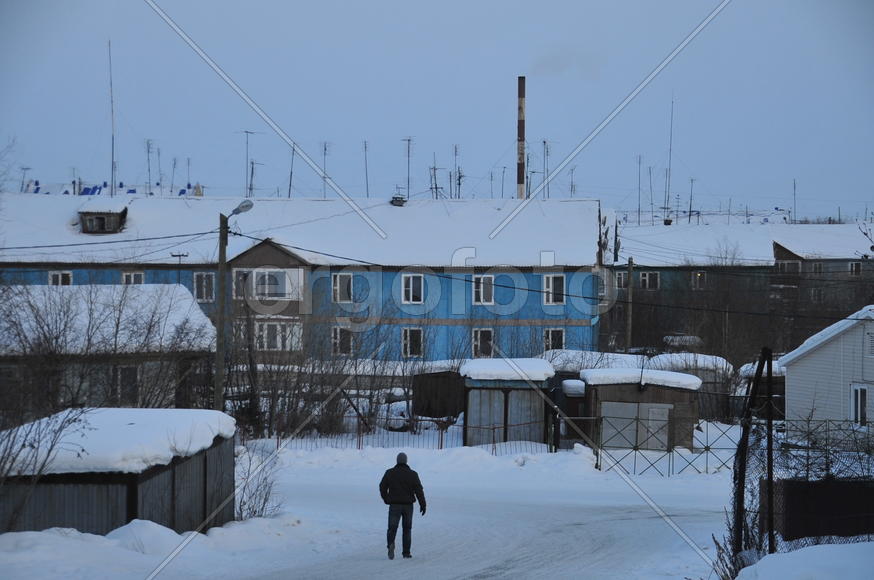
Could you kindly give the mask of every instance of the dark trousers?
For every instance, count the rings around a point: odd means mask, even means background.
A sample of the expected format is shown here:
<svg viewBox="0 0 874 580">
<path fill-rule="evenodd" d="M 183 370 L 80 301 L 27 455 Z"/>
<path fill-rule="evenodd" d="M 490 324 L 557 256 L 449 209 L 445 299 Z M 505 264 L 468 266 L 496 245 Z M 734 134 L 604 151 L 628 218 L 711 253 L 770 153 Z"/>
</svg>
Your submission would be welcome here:
<svg viewBox="0 0 874 580">
<path fill-rule="evenodd" d="M 388 514 L 387 544 L 390 545 L 395 542 L 398 526 L 402 519 L 402 527 L 403 555 L 409 555 L 411 548 L 411 533 L 413 513 L 413 504 L 390 504 Z"/>
</svg>

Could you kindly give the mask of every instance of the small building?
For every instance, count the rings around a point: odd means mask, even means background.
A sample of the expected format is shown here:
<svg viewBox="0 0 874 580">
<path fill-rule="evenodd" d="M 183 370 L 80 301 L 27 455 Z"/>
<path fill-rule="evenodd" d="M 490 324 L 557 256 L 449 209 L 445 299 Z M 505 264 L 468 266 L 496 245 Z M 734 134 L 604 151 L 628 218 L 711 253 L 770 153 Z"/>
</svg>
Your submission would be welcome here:
<svg viewBox="0 0 874 580">
<path fill-rule="evenodd" d="M 234 419 L 218 410 L 101 408 L 84 411 L 69 410 L 0 434 L 8 442 L 20 437 L 22 445 L 35 445 L 35 452 L 22 459 L 21 465 L 14 466 L 0 491 L 0 532 L 38 530 L 56 527 L 73 528 L 86 533 L 105 534 L 135 519 L 146 519 L 180 532 L 197 529 L 205 521 L 205 528 L 223 524 L 234 519 Z M 65 425 L 57 445 L 47 444 L 58 425 Z M 33 466 L 49 457 L 43 473 L 33 473 Z M 66 421 L 66 413 L 76 413 L 74 420 Z M 216 510 L 217 514 L 208 523 L 206 518 Z"/>
<path fill-rule="evenodd" d="M 742 416 L 746 397 L 751 395 L 758 362 L 752 362 L 742 365 L 738 371 L 734 393 L 731 403 L 734 417 L 738 418 Z M 772 365 L 771 377 L 772 400 L 774 407 L 774 419 L 781 420 L 785 418 L 785 369 L 779 364 L 778 360 L 773 360 Z M 766 403 L 768 397 L 766 383 L 766 369 L 763 369 L 763 373 L 756 399 L 752 404 L 752 413 L 754 417 L 765 418 L 767 412 Z"/>
<path fill-rule="evenodd" d="M 811 336 L 797 348 L 779 359 L 779 365 L 785 368 L 785 412 L 787 420 L 829 420 L 857 426 L 866 426 L 874 410 L 870 395 L 874 387 L 874 305 L 869 305 L 859 311 Z"/>
<path fill-rule="evenodd" d="M 732 416 L 730 402 L 732 379 L 734 368 L 727 360 L 719 356 L 689 352 L 673 352 L 654 356 L 647 361 L 644 368 L 656 370 L 663 370 L 691 374 L 701 379 L 702 385 L 698 391 L 699 415 L 701 419 L 710 420 L 726 421 Z"/>
<path fill-rule="evenodd" d="M 465 380 L 465 422 L 462 443 L 467 446 L 494 444 L 511 441 L 547 442 L 547 404 L 544 400 L 547 380 L 554 375 L 553 367 L 545 359 L 503 359 L 473 359 L 463 362 L 458 372 Z"/>
<path fill-rule="evenodd" d="M 701 379 L 692 375 L 668 371 L 618 368 L 614 369 L 588 369 L 580 372 L 580 381 L 564 380 L 565 410 L 579 429 L 596 445 L 607 448 L 625 448 L 667 450 L 677 447 L 692 448 L 693 430 L 699 418 L 697 395 L 702 383 Z M 569 432 L 566 437 L 574 439 L 575 433 Z"/>
</svg>

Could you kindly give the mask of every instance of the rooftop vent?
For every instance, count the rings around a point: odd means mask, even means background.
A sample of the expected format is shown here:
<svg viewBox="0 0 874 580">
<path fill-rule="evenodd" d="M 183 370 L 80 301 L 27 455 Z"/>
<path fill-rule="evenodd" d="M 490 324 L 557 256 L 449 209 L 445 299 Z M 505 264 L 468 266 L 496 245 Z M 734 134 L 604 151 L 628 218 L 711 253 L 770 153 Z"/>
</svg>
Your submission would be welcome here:
<svg viewBox="0 0 874 580">
<path fill-rule="evenodd" d="M 404 206 L 407 200 L 406 199 L 403 195 L 396 195 L 391 198 L 390 203 L 394 206 L 400 207 Z"/>
</svg>

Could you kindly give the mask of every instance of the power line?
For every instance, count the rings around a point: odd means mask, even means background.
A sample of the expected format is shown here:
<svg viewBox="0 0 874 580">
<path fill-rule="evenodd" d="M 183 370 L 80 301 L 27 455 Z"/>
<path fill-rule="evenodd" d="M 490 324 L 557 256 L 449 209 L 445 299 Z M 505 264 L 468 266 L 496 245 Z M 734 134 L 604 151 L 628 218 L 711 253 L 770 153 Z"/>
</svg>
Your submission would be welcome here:
<svg viewBox="0 0 874 580">
<path fill-rule="evenodd" d="M 43 249 L 73 247 L 101 245 L 123 243 L 130 243 L 187 237 L 192 237 L 204 235 L 217 232 L 217 230 L 212 230 L 208 231 L 192 233 L 150 237 L 120 240 L 107 240 L 95 242 L 86 242 L 74 243 L 19 246 L 0 247 L 0 251 L 32 249 Z"/>
</svg>

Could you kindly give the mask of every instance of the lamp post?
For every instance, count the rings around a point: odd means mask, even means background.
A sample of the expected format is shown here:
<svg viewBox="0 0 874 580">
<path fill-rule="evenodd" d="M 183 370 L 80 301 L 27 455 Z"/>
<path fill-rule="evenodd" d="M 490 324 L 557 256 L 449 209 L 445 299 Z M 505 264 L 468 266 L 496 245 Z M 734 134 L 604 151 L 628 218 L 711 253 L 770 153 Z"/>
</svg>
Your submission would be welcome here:
<svg viewBox="0 0 874 580">
<path fill-rule="evenodd" d="M 229 217 L 220 213 L 219 220 L 219 246 L 217 291 L 216 340 L 216 352 L 214 382 L 214 409 L 224 411 L 225 369 L 225 352 L 227 288 L 227 282 L 226 278 L 227 266 L 228 221 Z M 251 200 L 246 199 L 237 206 L 229 215 L 232 216 L 249 211 L 254 205 Z"/>
</svg>

